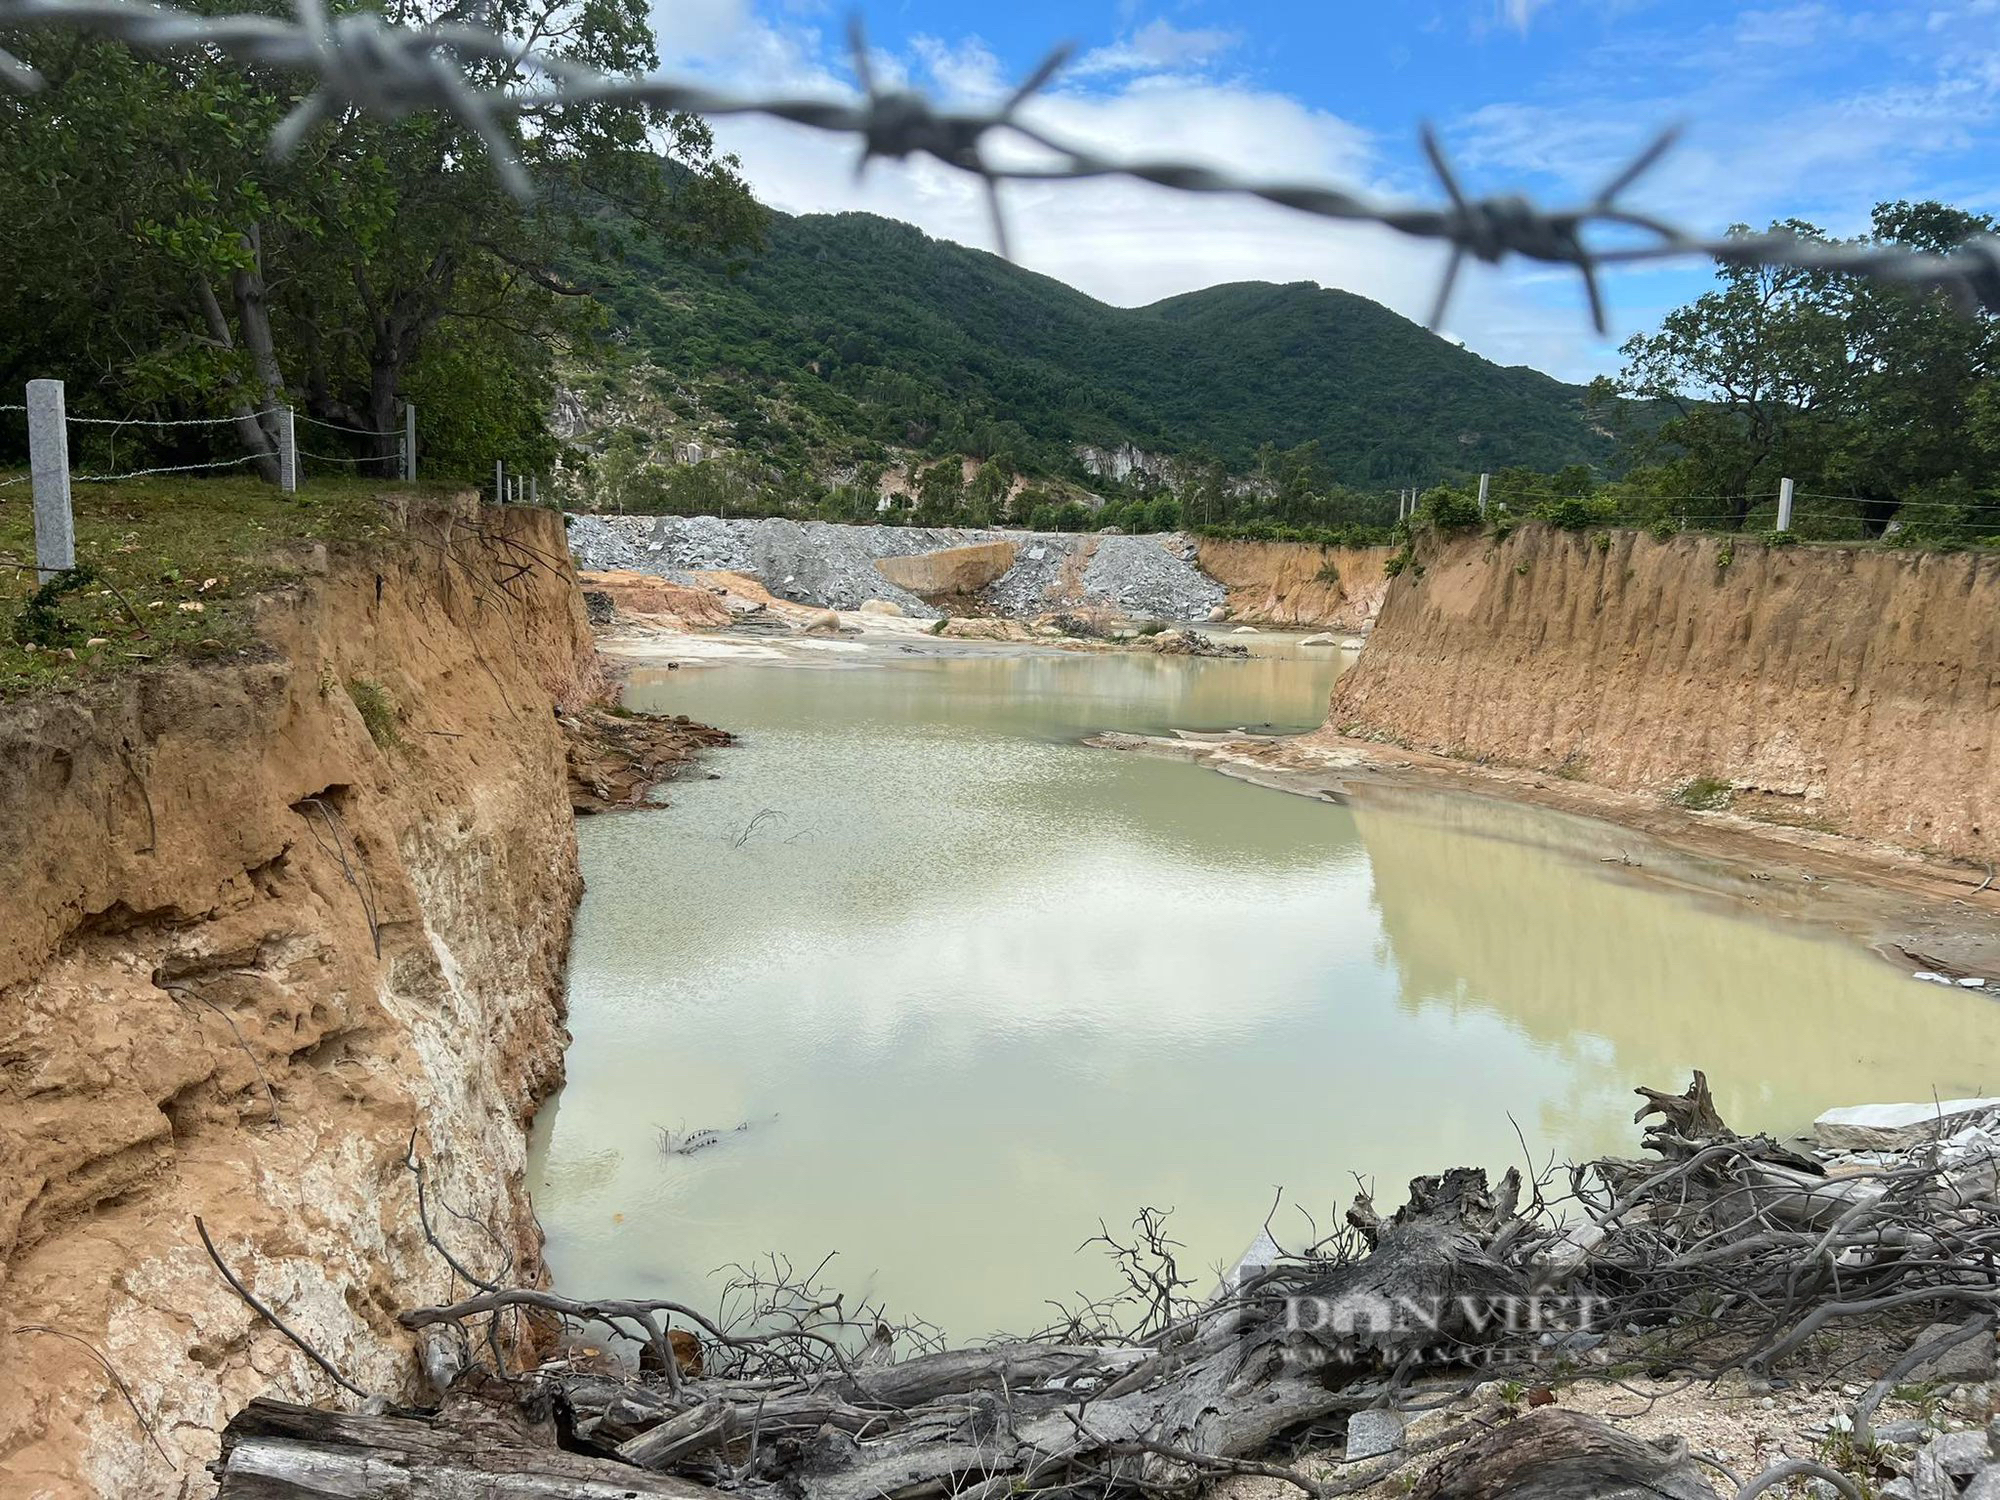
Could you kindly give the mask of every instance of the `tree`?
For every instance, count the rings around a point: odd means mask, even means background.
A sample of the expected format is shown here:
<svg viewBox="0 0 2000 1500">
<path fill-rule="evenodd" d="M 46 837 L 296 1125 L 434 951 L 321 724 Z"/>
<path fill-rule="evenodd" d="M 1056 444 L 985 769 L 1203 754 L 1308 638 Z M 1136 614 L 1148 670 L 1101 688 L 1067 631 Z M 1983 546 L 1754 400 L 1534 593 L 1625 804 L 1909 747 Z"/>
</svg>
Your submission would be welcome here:
<svg viewBox="0 0 2000 1500">
<path fill-rule="evenodd" d="M 1833 278 L 1819 271 L 1722 263 L 1716 273 L 1722 286 L 1669 313 L 1655 335 L 1635 335 L 1624 344 L 1620 389 L 1629 396 L 1664 403 L 1673 413 L 1650 442 L 1677 451 L 1687 477 L 1699 493 L 1716 493 L 1738 526 L 1758 492 L 1774 488 L 1781 471 L 1797 471 L 1804 455 L 1825 449 L 1825 423 L 1845 396 L 1849 369 Z M 1810 224 L 1792 220 L 1772 227 L 1817 240 L 1825 237 Z M 1746 226 L 1734 226 L 1732 234 L 1748 234 Z"/>
<path fill-rule="evenodd" d="M 1657 333 L 1628 340 L 1620 388 L 1627 394 L 1664 403 L 1673 413 L 1638 451 L 1663 458 L 1685 489 L 1716 496 L 1735 524 L 1784 477 L 1858 498 L 1865 529 L 1878 534 L 1904 503 L 1933 488 L 1984 484 L 2000 452 L 1984 441 L 1975 414 L 2000 371 L 2000 327 L 1991 315 L 1955 308 L 1944 294 L 1897 282 L 1809 270 L 1723 265 L 1717 271 L 1722 287 L 1669 314 Z M 1934 203 L 1878 205 L 1866 241 L 1942 253 L 1996 228 L 1994 219 Z M 1773 227 L 1823 240 L 1814 226 L 1795 221 Z"/>
<path fill-rule="evenodd" d="M 509 198 L 482 144 L 452 116 L 429 112 L 394 121 L 349 110 L 331 114 L 283 161 L 266 150 L 271 128 L 301 102 L 307 81 L 191 51 L 140 57 L 115 44 L 38 31 L 10 41 L 50 82 L 38 95 L 0 95 L 0 257 L 31 267 L 0 320 L 0 360 L 15 374 L 60 374 L 83 410 L 229 416 L 245 452 L 275 477 L 273 408 L 294 403 L 312 417 L 370 433 L 364 452 L 393 463 L 399 402 L 423 389 L 428 467 L 479 472 L 494 450 L 455 450 L 456 442 L 495 442 L 495 402 L 513 446 L 546 452 L 552 346 L 581 339 L 599 316 L 589 288 L 566 273 L 571 264 L 612 254 L 621 238 L 640 234 L 681 251 L 729 253 L 759 235 L 763 216 L 700 120 L 618 105 L 560 106 L 509 130 L 541 193 L 531 210 Z M 644 72 L 657 62 L 642 0 L 498 0 L 483 16 L 518 44 L 612 72 Z M 471 64 L 472 86 L 509 92 L 523 86 L 517 63 Z M 389 0 L 388 20 L 421 25 L 446 15 L 438 0 Z"/>
</svg>

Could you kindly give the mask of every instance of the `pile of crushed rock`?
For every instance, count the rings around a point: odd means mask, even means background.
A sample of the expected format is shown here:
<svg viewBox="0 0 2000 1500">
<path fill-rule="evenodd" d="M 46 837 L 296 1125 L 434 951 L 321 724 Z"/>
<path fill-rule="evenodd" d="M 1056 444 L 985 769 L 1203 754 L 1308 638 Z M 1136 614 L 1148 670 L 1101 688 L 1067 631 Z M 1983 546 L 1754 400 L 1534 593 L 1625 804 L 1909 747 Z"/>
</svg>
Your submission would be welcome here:
<svg viewBox="0 0 2000 1500">
<path fill-rule="evenodd" d="M 910 617 L 935 619 L 942 611 L 888 580 L 874 565 L 878 558 L 922 555 L 996 540 L 1015 544 L 1015 564 L 980 595 L 988 607 L 1010 617 L 1027 618 L 1062 609 L 1100 608 L 1136 618 L 1182 621 L 1207 619 L 1225 600 L 1224 588 L 1197 567 L 1193 539 L 1178 533 L 1139 536 L 1057 534 L 1003 530 L 897 527 L 699 516 L 637 517 L 575 515 L 570 518 L 569 541 L 579 568 L 596 571 L 626 568 L 684 582 L 696 571 L 723 570 L 750 575 L 780 598 L 823 608 L 852 611 L 871 598 L 894 602 Z"/>
</svg>

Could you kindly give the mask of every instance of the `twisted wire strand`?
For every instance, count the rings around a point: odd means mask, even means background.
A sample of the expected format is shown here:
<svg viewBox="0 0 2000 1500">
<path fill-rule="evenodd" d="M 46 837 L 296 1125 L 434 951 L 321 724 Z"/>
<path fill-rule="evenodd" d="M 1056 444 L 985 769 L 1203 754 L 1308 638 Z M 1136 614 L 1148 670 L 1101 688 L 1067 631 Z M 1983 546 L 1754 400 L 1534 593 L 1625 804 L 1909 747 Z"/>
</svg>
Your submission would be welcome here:
<svg viewBox="0 0 2000 1500">
<path fill-rule="evenodd" d="M 645 106 L 712 117 L 755 114 L 858 139 L 861 167 L 876 158 L 929 157 L 983 180 L 1002 254 L 1009 245 L 998 189 L 1007 182 L 1082 181 L 1116 176 L 1186 193 L 1242 195 L 1329 220 L 1371 222 L 1452 247 L 1430 317 L 1441 324 L 1467 257 L 1493 265 L 1513 257 L 1576 270 L 1595 329 L 1608 325 L 1599 275 L 1608 267 L 1707 257 L 1729 264 L 1859 274 L 1946 292 L 1962 307 L 2000 313 L 2000 236 L 1976 239 L 1943 256 L 1892 246 L 1824 242 L 1775 233 L 1717 237 L 1692 233 L 1624 205 L 1624 195 L 1674 147 L 1679 131 L 1664 131 L 1579 205 L 1551 209 L 1520 195 L 1469 197 L 1430 127 L 1419 137 L 1444 202 L 1398 204 L 1333 184 L 1260 182 L 1189 162 L 1112 159 L 1020 119 L 1020 107 L 1051 83 L 1070 56 L 1066 47 L 1052 52 L 998 105 L 981 109 L 944 109 L 919 92 L 877 86 L 858 22 L 849 35 L 862 96 L 855 100 L 731 94 L 674 78 L 613 76 L 548 55 L 482 26 L 458 22 L 404 27 L 366 10 L 330 16 L 321 0 L 295 0 L 291 19 L 256 15 L 208 17 L 138 0 L 0 0 L 0 28 L 57 27 L 87 30 L 145 49 L 206 51 L 311 76 L 315 85 L 270 137 L 273 153 L 287 156 L 315 124 L 350 108 L 392 118 L 428 109 L 450 114 L 482 142 L 503 185 L 525 203 L 534 185 L 503 122 L 546 111 L 601 104 Z M 0 50 L 0 84 L 31 90 L 42 82 L 30 66 Z M 993 142 L 1008 139 L 1044 153 L 1038 164 L 1002 165 L 989 155 Z M 1604 229 L 1638 241 L 1600 247 L 1590 237 Z M 508 84 L 477 83 L 467 69 L 495 71 Z"/>
<path fill-rule="evenodd" d="M 72 483 L 103 483 L 164 474 L 174 474 L 231 467 L 254 461 L 259 456 L 246 453 L 232 458 L 192 464 L 152 467 L 129 471 L 99 474 L 74 474 L 70 476 Z"/>
<path fill-rule="evenodd" d="M 384 429 L 360 429 L 311 417 L 303 413 L 294 412 L 295 421 L 332 431 L 355 436 L 403 436 L 402 429 L 398 428 Z"/>
<path fill-rule="evenodd" d="M 159 428 L 174 428 L 198 426 L 221 426 L 232 425 L 240 419 L 235 416 L 159 420 L 132 418 L 106 418 L 66 415 L 65 421 L 71 424 L 119 427 L 133 426 Z M 274 414 L 275 407 L 245 414 L 253 418 Z"/>
</svg>

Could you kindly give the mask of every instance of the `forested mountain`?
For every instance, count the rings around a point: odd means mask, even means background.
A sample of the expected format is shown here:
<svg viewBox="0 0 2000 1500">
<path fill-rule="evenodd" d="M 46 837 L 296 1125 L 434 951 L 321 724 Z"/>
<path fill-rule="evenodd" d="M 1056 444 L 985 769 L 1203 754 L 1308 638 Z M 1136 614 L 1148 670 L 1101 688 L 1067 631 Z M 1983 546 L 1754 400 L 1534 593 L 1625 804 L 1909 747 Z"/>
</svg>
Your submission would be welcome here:
<svg viewBox="0 0 2000 1500">
<path fill-rule="evenodd" d="M 1614 445 L 1585 412 L 1585 391 L 1524 367 L 1500 367 L 1361 297 L 1302 284 L 1245 283 L 1216 287 L 1132 310 L 1108 306 L 1050 278 L 874 215 L 772 216 L 764 249 L 734 269 L 636 249 L 621 262 L 577 268 L 610 307 L 629 355 L 660 368 L 659 386 L 697 400 L 706 428 L 746 452 L 800 471 L 881 460 L 892 450 L 1007 457 L 1028 473 L 1073 471 L 1076 444 L 1129 445 L 1164 454 L 1209 455 L 1239 473 L 1253 468 L 1260 448 L 1319 443 L 1318 464 L 1339 483 L 1373 488 L 1430 483 L 1456 472 L 1604 461 Z"/>
</svg>

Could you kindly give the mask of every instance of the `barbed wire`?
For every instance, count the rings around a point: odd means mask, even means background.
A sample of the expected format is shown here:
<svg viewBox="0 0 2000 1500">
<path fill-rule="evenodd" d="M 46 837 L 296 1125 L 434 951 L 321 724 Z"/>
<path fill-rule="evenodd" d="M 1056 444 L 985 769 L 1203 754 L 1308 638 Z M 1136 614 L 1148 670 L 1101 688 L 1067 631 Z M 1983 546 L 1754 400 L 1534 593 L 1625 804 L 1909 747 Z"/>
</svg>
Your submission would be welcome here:
<svg viewBox="0 0 2000 1500">
<path fill-rule="evenodd" d="M 381 429 L 361 429 L 312 417 L 302 412 L 295 412 L 295 418 L 297 422 L 353 436 L 387 436 L 402 437 L 403 433 L 401 428 Z"/>
<path fill-rule="evenodd" d="M 1071 55 L 1067 47 L 1054 50 L 996 106 L 944 109 L 919 92 L 877 82 L 858 20 L 849 28 L 859 99 L 740 96 L 675 78 L 611 75 L 533 50 L 530 44 L 471 23 L 401 26 L 368 9 L 330 15 L 322 0 L 294 0 L 292 19 L 262 15 L 205 16 L 139 0 L 0 0 L 0 30 L 50 27 L 86 30 L 141 48 L 214 54 L 311 76 L 314 87 L 271 134 L 273 154 L 288 156 L 315 125 L 350 108 L 390 119 L 432 109 L 451 115 L 482 142 L 504 187 L 525 203 L 535 194 L 532 180 L 503 121 L 580 105 L 625 105 L 714 117 L 755 114 L 858 139 L 861 168 L 877 158 L 929 157 L 982 180 L 1001 254 L 1011 253 L 999 191 L 1005 183 L 1127 178 L 1186 193 L 1245 196 L 1323 219 L 1381 224 L 1406 235 L 1451 246 L 1429 323 L 1440 327 L 1467 258 L 1494 265 L 1513 258 L 1572 268 L 1581 279 L 1592 324 L 1601 335 L 1608 326 L 1600 276 L 1609 267 L 1708 257 L 1728 264 L 1857 274 L 1945 292 L 1964 309 L 2000 313 L 2000 237 L 1981 237 L 1944 256 L 1893 246 L 1807 240 L 1783 232 L 1710 237 L 1625 206 L 1625 195 L 1676 145 L 1678 130 L 1666 130 L 1581 204 L 1549 209 L 1522 195 L 1469 197 L 1429 125 L 1419 139 L 1444 200 L 1441 204 L 1399 204 L 1339 185 L 1255 181 L 1200 164 L 1162 160 L 1115 160 L 1021 119 L 1020 109 L 1054 80 Z M 31 90 L 42 82 L 32 68 L 0 49 L 0 82 Z M 994 160 L 992 146 L 1008 142 L 1047 153 L 1040 164 L 1010 165 Z M 498 70 L 499 84 L 476 82 L 468 67 Z M 1593 244 L 1604 233 L 1638 237 L 1639 243 Z"/>
<path fill-rule="evenodd" d="M 166 419 L 115 418 L 80 416 L 65 414 L 65 422 L 72 424 L 117 427 L 134 426 L 156 428 L 175 428 L 199 426 L 223 426 L 232 425 L 242 419 L 236 416 Z M 273 414 L 277 408 L 266 408 L 243 415 L 254 418 Z"/>
<path fill-rule="evenodd" d="M 232 467 L 251 462 L 264 455 L 245 453 L 229 459 L 188 464 L 152 467 L 112 473 L 74 474 L 70 476 L 71 483 L 104 483 L 165 474 L 175 474 Z"/>
</svg>

